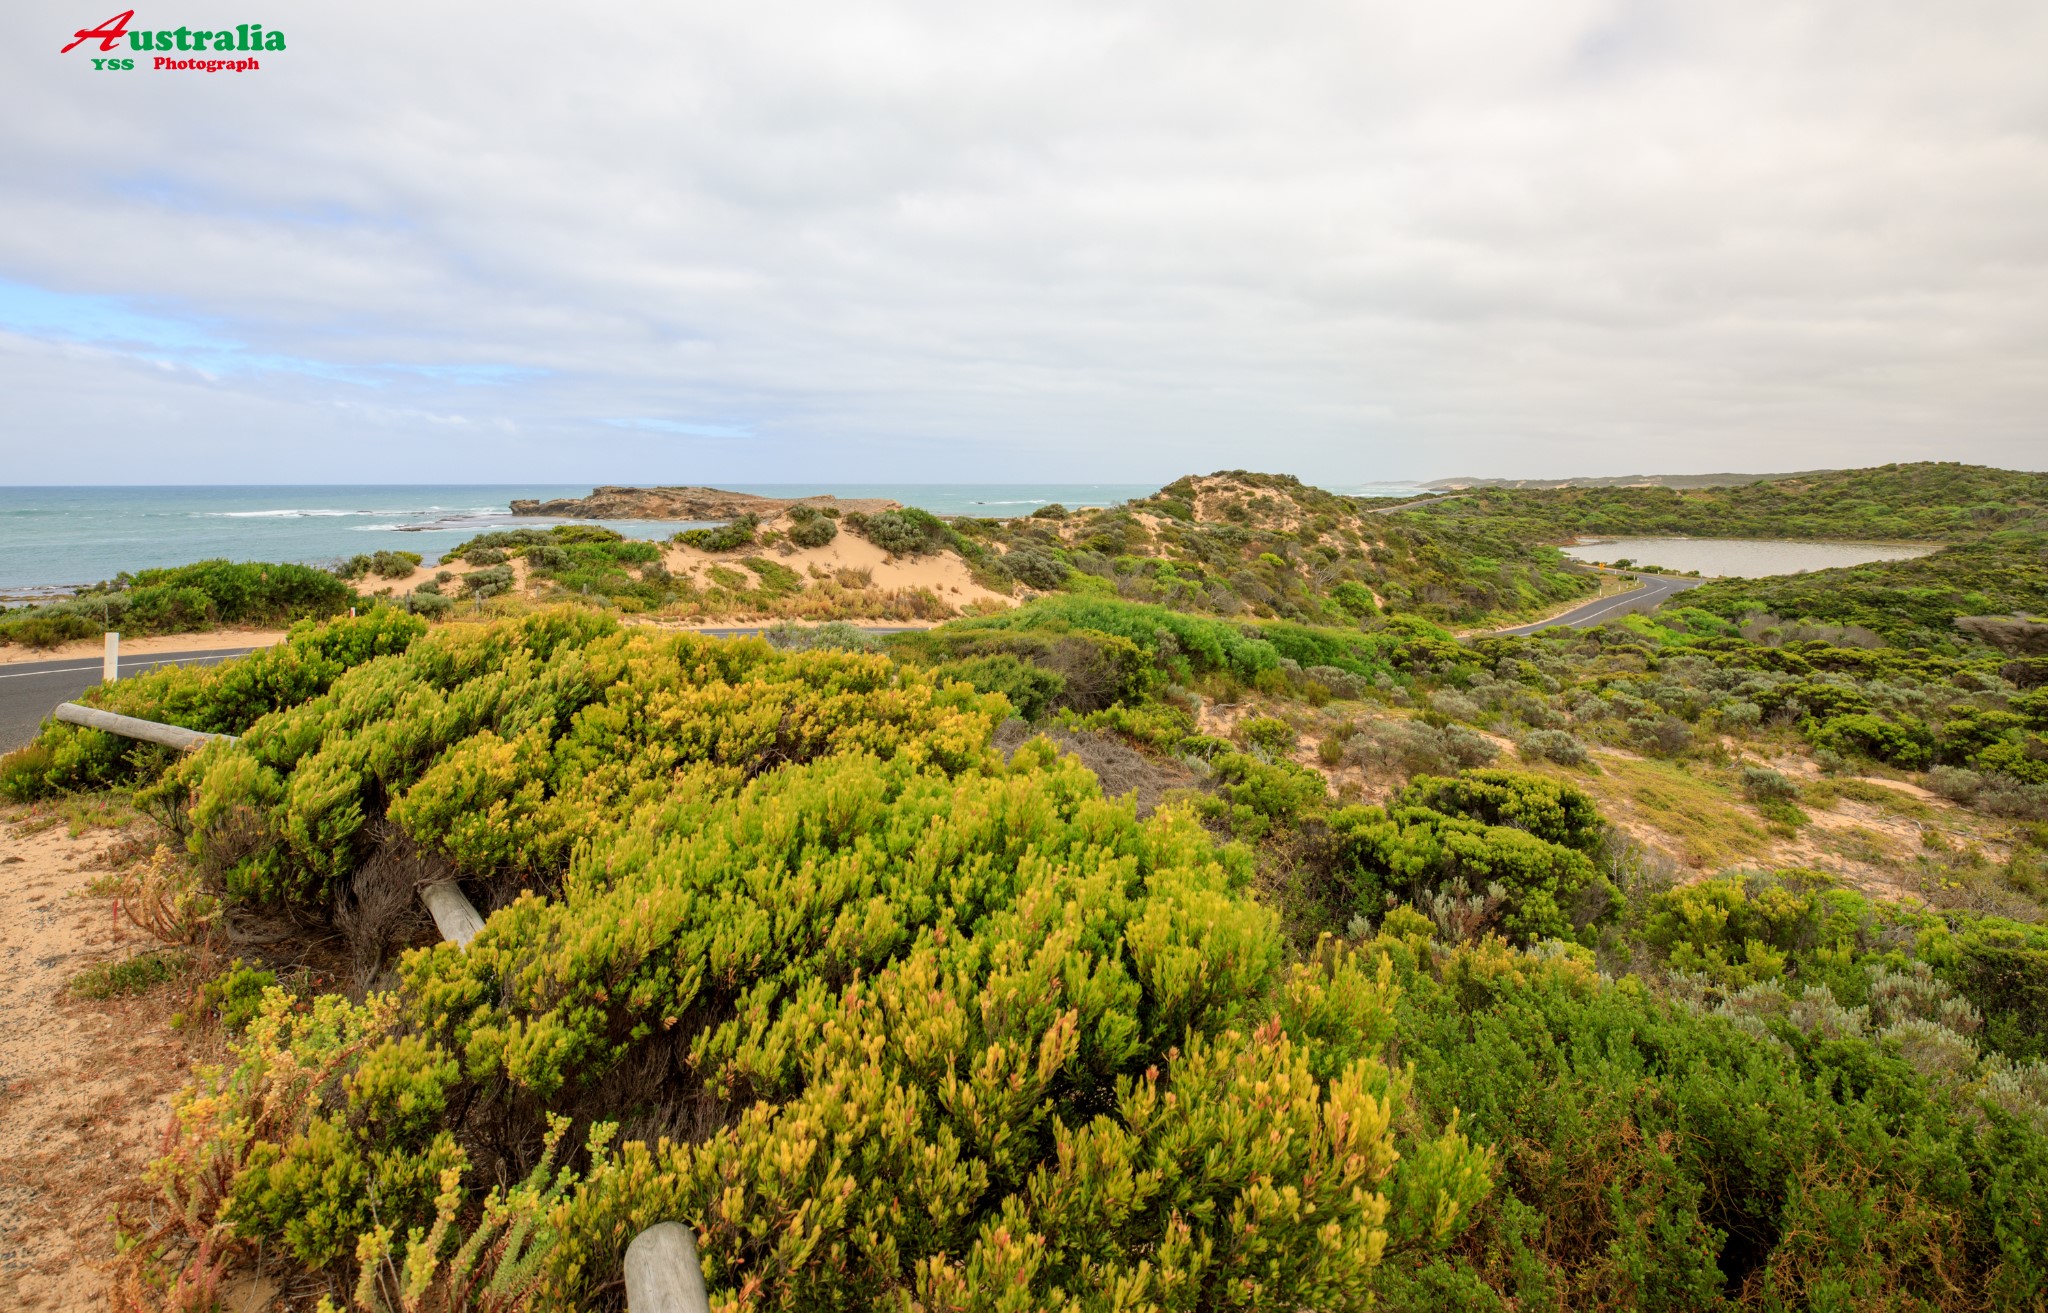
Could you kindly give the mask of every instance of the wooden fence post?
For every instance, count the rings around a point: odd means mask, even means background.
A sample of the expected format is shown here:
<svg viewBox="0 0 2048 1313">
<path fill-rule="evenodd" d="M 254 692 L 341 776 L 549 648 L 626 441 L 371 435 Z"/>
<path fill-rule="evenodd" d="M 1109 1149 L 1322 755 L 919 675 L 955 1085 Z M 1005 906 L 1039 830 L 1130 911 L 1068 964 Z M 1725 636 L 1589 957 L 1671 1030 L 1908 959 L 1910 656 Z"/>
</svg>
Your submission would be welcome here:
<svg viewBox="0 0 2048 1313">
<path fill-rule="evenodd" d="M 631 1242 L 625 1256 L 624 1275 L 629 1313 L 709 1313 L 709 1305 L 694 1237 L 687 1227 L 673 1221 L 660 1223 L 646 1229 Z"/>
</svg>

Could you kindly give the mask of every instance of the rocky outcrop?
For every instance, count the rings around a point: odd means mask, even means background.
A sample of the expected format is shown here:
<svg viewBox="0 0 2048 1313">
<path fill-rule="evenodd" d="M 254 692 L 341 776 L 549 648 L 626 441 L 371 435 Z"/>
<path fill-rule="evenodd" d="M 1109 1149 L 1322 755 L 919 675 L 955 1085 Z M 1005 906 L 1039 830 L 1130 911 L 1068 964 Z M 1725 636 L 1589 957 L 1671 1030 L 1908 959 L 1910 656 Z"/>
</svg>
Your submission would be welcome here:
<svg viewBox="0 0 2048 1313">
<path fill-rule="evenodd" d="M 897 501 L 876 498 L 846 499 L 825 495 L 788 499 L 764 497 L 697 486 L 630 487 L 601 485 L 588 497 L 542 501 L 522 498 L 509 503 L 513 515 L 595 519 L 688 520 L 730 520 L 749 514 L 769 518 L 799 504 L 870 514 L 902 508 Z"/>
</svg>

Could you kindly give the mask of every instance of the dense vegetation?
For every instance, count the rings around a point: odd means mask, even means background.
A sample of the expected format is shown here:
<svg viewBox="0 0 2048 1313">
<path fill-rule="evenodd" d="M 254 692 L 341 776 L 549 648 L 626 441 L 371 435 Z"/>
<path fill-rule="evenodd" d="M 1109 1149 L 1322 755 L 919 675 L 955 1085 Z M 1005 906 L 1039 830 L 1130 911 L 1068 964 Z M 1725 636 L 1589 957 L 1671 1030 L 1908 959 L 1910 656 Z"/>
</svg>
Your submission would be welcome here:
<svg viewBox="0 0 2048 1313">
<path fill-rule="evenodd" d="M 159 1174 L 189 1222 L 156 1235 L 154 1253 L 285 1257 L 374 1303 L 399 1298 L 395 1274 L 451 1297 L 488 1277 L 534 1307 L 582 1307 L 614 1278 L 625 1240 L 655 1219 L 684 1218 L 700 1233 L 712 1286 L 743 1309 L 1025 1300 L 1344 1307 L 1582 1307 L 2025 1306 L 2048 1264 L 2048 931 L 2008 917 L 1879 901 L 1802 870 L 1674 884 L 1611 830 L 1595 798 L 1623 764 L 1503 768 L 1491 733 L 1519 725 L 1684 760 L 1709 723 L 1785 734 L 1733 707 L 1891 684 L 1945 689 L 1980 715 L 2017 699 L 1999 661 L 1742 641 L 1714 618 L 1468 645 L 1412 623 L 1372 631 L 1238 622 L 1072 596 L 894 641 L 894 656 L 632 632 L 588 609 L 432 629 L 392 609 L 297 632 L 284 649 L 219 669 L 167 671 L 99 692 L 106 706 L 242 736 L 181 760 L 60 725 L 0 773 L 15 794 L 129 780 L 187 842 L 194 877 L 231 902 L 337 928 L 369 964 L 392 960 L 391 872 L 461 879 L 493 917 L 470 948 L 416 948 L 373 974 L 395 988 L 363 999 L 273 991 L 228 1066 L 201 1079 Z M 1111 731 L 1184 780 L 1180 801 L 1143 820 L 1044 740 L 999 754 L 990 736 L 1021 699 L 1062 734 Z M 1292 756 L 1306 715 L 1338 718 L 1330 759 L 1372 761 L 1401 781 L 1382 805 L 1350 800 Z M 1272 707 L 1226 740 L 1194 732 L 1193 689 Z M 1757 823 L 1822 804 L 1817 784 L 1774 786 L 1752 767 Z"/>
<path fill-rule="evenodd" d="M 250 563 L 210 560 L 174 568 L 146 570 L 89 588 L 65 600 L 0 613 L 0 642 L 42 647 L 79 639 L 96 638 L 108 628 L 133 635 L 203 630 L 219 625 L 277 625 L 300 619 L 329 617 L 347 609 L 355 594 L 332 573 L 301 565 Z"/>
<path fill-rule="evenodd" d="M 1688 592 L 1685 604 L 1737 622 L 1756 621 L 1760 630 L 1782 620 L 1861 628 L 1895 647 L 1957 653 L 1979 647 L 1981 635 L 1956 626 L 1957 618 L 2048 614 L 2048 533 L 2007 533 L 1948 548 L 1922 558 L 1759 580 L 1724 580 Z"/>
<path fill-rule="evenodd" d="M 1918 561 L 1696 589 L 1668 610 L 1587 629 L 1457 640 L 1430 618 L 1569 598 L 1584 578 L 1484 518 L 1373 509 L 1266 476 L 1212 475 L 1118 510 L 951 523 L 909 513 L 751 525 L 724 569 L 801 598 L 781 541 L 817 523 L 904 555 L 957 550 L 985 577 L 1041 593 L 1012 609 L 884 638 L 834 624 L 732 643 L 621 625 L 617 611 L 677 606 L 655 548 L 588 527 L 489 535 L 464 545 L 448 593 L 523 578 L 560 607 L 506 596 L 435 626 L 393 604 L 295 631 L 280 648 L 216 668 L 168 670 L 90 693 L 106 708 L 240 737 L 184 757 L 61 724 L 0 762 L 0 795 L 126 789 L 181 845 L 151 867 L 157 904 L 293 925 L 349 962 L 340 993 L 278 963 L 233 962 L 197 994 L 233 1039 L 227 1063 L 198 1073 L 153 1175 L 169 1206 L 131 1233 L 130 1274 L 170 1298 L 253 1264 L 362 1309 L 617 1307 L 622 1249 L 654 1220 L 691 1225 L 719 1308 L 2038 1308 L 2048 1281 L 2048 654 L 2035 650 L 2044 573 L 2032 531 L 1946 519 L 1953 546 Z M 412 889 L 456 879 L 490 919 L 467 949 L 426 942 Z M 1942 466 L 1866 472 L 1873 495 L 1983 492 L 1983 473 Z"/>
<path fill-rule="evenodd" d="M 1016 521 L 960 520 L 952 526 L 960 537 L 1002 547 L 993 568 L 1031 586 L 1156 603 L 1179 610 L 1349 626 L 1387 611 L 1450 622 L 1539 610 L 1593 591 L 1592 576 L 1551 549 L 1499 534 L 1492 528 L 1379 515 L 1368 503 L 1318 490 L 1290 477 L 1231 471 L 1176 481 L 1154 496 L 1111 509 L 1070 512 L 1056 506 Z"/>
<path fill-rule="evenodd" d="M 1567 542 L 1576 536 L 1633 534 L 1714 537 L 1817 538 L 1959 542 L 2014 529 L 2048 530 L 2048 475 L 1945 462 L 1926 462 L 1775 478 L 1733 486 L 1680 489 L 1656 487 L 1578 487 L 1551 489 L 1479 489 L 1446 498 L 1396 517 L 1438 525 L 1479 527 L 1518 542 Z"/>
</svg>

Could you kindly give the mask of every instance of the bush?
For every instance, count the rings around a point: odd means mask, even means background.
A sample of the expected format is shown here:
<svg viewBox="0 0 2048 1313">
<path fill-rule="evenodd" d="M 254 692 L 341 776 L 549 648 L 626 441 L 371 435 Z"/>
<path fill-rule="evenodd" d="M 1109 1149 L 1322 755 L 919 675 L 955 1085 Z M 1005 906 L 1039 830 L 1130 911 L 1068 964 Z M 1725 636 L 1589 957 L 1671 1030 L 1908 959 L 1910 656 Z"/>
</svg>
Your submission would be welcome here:
<svg viewBox="0 0 2048 1313">
<path fill-rule="evenodd" d="M 1744 766 L 1741 776 L 1741 787 L 1746 796 L 1756 802 L 1789 802 L 1797 796 L 1797 786 L 1780 772 L 1768 768 L 1753 766 Z"/>
<path fill-rule="evenodd" d="M 1832 751 L 1847 757 L 1862 757 L 1910 769 L 1918 769 L 1928 764 L 1932 753 L 1932 737 L 1922 724 L 1910 718 L 1895 722 L 1873 714 L 1859 713 L 1831 717 L 1823 722 L 1809 721 L 1804 729 L 1815 749 Z"/>
<path fill-rule="evenodd" d="M 949 535 L 944 523 L 929 513 L 913 506 L 864 516 L 856 525 L 849 516 L 848 526 L 891 555 L 913 555 L 936 550 L 948 544 Z"/>
<path fill-rule="evenodd" d="M 680 531 L 671 538 L 673 543 L 710 553 L 722 553 L 736 551 L 755 545 L 759 519 L 755 515 L 745 514 L 721 526 Z"/>
<path fill-rule="evenodd" d="M 395 994 L 296 1006 L 275 991 L 204 1103 L 178 1122 L 168 1161 L 229 1165 L 227 1223 L 240 1238 L 319 1267 L 381 1252 L 365 1235 L 414 1236 L 408 1271 L 441 1245 L 425 1238 L 446 1179 L 476 1193 L 534 1167 L 554 1116 L 596 1120 L 632 1106 L 687 1106 L 705 1120 L 691 1137 L 594 1145 L 535 1240 L 551 1307 L 589 1307 L 615 1285 L 624 1241 L 657 1219 L 690 1220 L 714 1291 L 751 1290 L 759 1306 L 867 1307 L 920 1282 L 957 1304 L 977 1288 L 1063 1305 L 1069 1291 L 1181 1292 L 1206 1306 L 1254 1285 L 1284 1306 L 1363 1305 L 1385 1244 L 1446 1245 L 1490 1185 L 1489 1159 L 1457 1133 L 1405 1116 L 1406 1084 L 1381 1057 L 1395 1022 L 1384 966 L 1337 949 L 1289 966 L 1274 914 L 1244 894 L 1252 866 L 1180 815 L 1142 822 L 1042 739 L 1005 762 L 988 744 L 1003 703 L 867 655 L 776 652 L 765 643 L 621 632 L 587 615 L 555 613 L 429 634 L 400 657 L 350 672 L 324 703 L 286 710 L 231 750 L 200 753 L 180 767 L 200 852 L 216 841 L 203 816 L 248 807 L 293 863 L 327 863 L 392 798 L 387 822 L 472 876 L 510 862 L 554 895 L 524 894 L 495 913 L 467 950 L 444 946 L 408 956 Z M 1241 758 L 1248 793 L 1286 771 Z M 792 1250 L 783 1221 L 801 1210 L 810 1240 Z M 1143 1164 L 1148 1188 L 1131 1195 L 1123 1165 Z"/>
<path fill-rule="evenodd" d="M 8 613 L 0 619 L 0 641 L 42 646 L 96 636 L 108 628 L 133 635 L 191 631 L 219 624 L 285 624 L 299 619 L 332 617 L 356 601 L 354 590 L 330 571 L 292 564 L 237 563 L 211 559 L 177 568 L 145 570 L 114 585 L 103 585 L 76 598 Z"/>
<path fill-rule="evenodd" d="M 826 546 L 837 537 L 838 528 L 832 519 L 814 513 L 808 517 L 795 520 L 788 533 L 791 542 L 800 548 L 818 548 Z"/>
<path fill-rule="evenodd" d="M 1527 760 L 1550 760 L 1561 765 L 1574 767 L 1585 765 L 1590 756 L 1584 744 L 1569 732 L 1558 730 L 1532 730 L 1517 743 L 1518 752 Z"/>
<path fill-rule="evenodd" d="M 1543 839 L 1526 831 L 1447 815 L 1425 808 L 1397 804 L 1392 807 L 1346 807 L 1333 814 L 1329 822 L 1343 865 L 1350 870 L 1360 913 L 1370 916 L 1399 901 L 1425 907 L 1436 893 L 1454 889 L 1481 890 L 1498 885 L 1500 900 L 1495 912 L 1501 932 L 1519 943 L 1549 938 L 1570 938 L 1577 932 L 1573 912 L 1585 907 L 1588 923 L 1607 919 L 1619 911 L 1619 896 L 1583 853 Z"/>
<path fill-rule="evenodd" d="M 1420 720 L 1386 720 L 1370 722 L 1345 744 L 1346 755 L 1368 770 L 1395 774 L 1405 778 L 1420 774 L 1445 775 L 1464 768 L 1484 766 L 1497 758 L 1498 748 L 1486 737 L 1462 726 L 1452 725 L 1440 729 Z"/>
<path fill-rule="evenodd" d="M 1239 725 L 1239 734 L 1248 745 L 1265 752 L 1272 757 L 1283 758 L 1291 756 L 1297 742 L 1297 732 L 1286 721 L 1271 717 L 1250 717 Z"/>
<path fill-rule="evenodd" d="M 510 565 L 501 565 L 477 570 L 461 577 L 461 582 L 465 595 L 478 600 L 506 593 L 515 585 L 515 575 Z"/>
<path fill-rule="evenodd" d="M 373 574 L 381 578 L 398 579 L 409 575 L 422 563 L 423 557 L 420 553 L 386 550 L 381 550 L 373 554 L 358 554 L 349 558 L 336 568 L 335 573 L 340 578 L 352 580 Z"/>
<path fill-rule="evenodd" d="M 79 972 L 70 983 L 71 992 L 82 998 L 102 1000 L 142 993 L 179 976 L 190 962 L 186 953 L 173 950 L 160 950 L 144 953 L 114 962 L 95 964 Z"/>
<path fill-rule="evenodd" d="M 228 1034 L 241 1034 L 260 1012 L 267 991 L 278 984 L 275 972 L 247 965 L 238 958 L 230 962 L 220 975 L 202 986 L 200 993 L 201 1005 Z"/>
<path fill-rule="evenodd" d="M 804 626 L 785 621 L 777 623 L 763 631 L 763 638 L 778 650 L 795 652 L 829 650 L 855 652 L 877 652 L 883 646 L 877 637 L 845 621 L 834 621 L 812 626 Z"/>
<path fill-rule="evenodd" d="M 1065 583 L 1072 570 L 1065 562 L 1045 552 L 1026 547 L 1012 548 L 999 559 L 1002 566 L 1015 579 L 1029 587 L 1043 591 L 1058 589 Z"/>
<path fill-rule="evenodd" d="M 407 595 L 405 604 L 408 613 L 415 614 L 430 620 L 442 617 L 452 610 L 455 604 L 454 599 L 444 596 L 430 580 Z"/>
<path fill-rule="evenodd" d="M 1524 830 L 1546 841 L 1593 856 L 1600 852 L 1607 828 L 1590 799 L 1573 784 L 1549 777 L 1508 770 L 1466 770 L 1454 778 L 1422 777 L 1415 780 L 1400 794 L 1397 806 L 1426 808 L 1450 815 Z"/>
<path fill-rule="evenodd" d="M 933 677 L 940 680 L 960 680 L 985 693 L 1000 693 L 1008 700 L 1016 715 L 1026 720 L 1036 720 L 1055 704 L 1065 690 L 1065 679 L 1058 674 L 1005 653 L 943 664 L 932 669 Z"/>
</svg>

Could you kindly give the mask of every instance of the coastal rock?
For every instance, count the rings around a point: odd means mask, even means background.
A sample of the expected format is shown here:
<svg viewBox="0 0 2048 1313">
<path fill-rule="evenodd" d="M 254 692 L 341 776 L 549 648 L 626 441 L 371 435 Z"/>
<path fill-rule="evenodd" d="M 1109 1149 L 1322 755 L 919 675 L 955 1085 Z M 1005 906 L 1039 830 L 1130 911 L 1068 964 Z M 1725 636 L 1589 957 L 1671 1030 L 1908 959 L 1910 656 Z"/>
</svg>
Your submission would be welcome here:
<svg viewBox="0 0 2048 1313">
<path fill-rule="evenodd" d="M 547 500 L 521 499 L 509 503 L 513 515 L 597 519 L 689 520 L 730 520 L 749 513 L 766 519 L 801 504 L 847 512 L 871 514 L 902 508 L 900 502 L 878 498 L 841 499 L 827 494 L 789 499 L 773 498 L 696 486 L 666 486 L 647 488 L 620 486 L 599 486 L 588 497 Z"/>
</svg>

